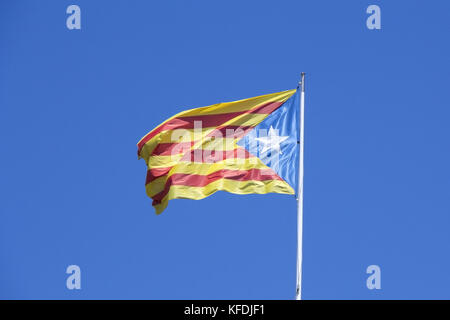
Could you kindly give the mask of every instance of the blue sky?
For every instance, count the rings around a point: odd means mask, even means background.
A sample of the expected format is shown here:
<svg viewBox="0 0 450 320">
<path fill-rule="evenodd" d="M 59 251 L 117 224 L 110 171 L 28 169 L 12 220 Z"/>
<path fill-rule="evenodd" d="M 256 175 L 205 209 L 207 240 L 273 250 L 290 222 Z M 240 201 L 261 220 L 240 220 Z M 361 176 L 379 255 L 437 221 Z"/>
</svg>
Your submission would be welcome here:
<svg viewBox="0 0 450 320">
<path fill-rule="evenodd" d="M 450 191 L 449 107 L 450 57 L 448 1 L 165 1 L 2 1 L 0 7 L 0 299 L 293 299 L 295 291 L 296 205 L 292 196 L 275 194 L 241 196 L 220 192 L 203 200 L 173 200 L 162 215 L 156 216 L 145 193 L 145 163 L 136 159 L 136 141 L 168 117 L 185 109 L 295 88 L 302 71 L 306 72 L 304 248 L 303 295 L 304 299 L 449 299 Z M 382 30 L 367 30 L 365 10 L 371 3 L 381 6 Z M 82 290 L 67 290 L 65 269 L 72 264 L 80 265 Z M 66 7 L 73 3 L 81 6 L 81 30 L 66 29 Z M 381 290 L 366 289 L 366 267 L 373 264 L 381 266 Z"/>
</svg>

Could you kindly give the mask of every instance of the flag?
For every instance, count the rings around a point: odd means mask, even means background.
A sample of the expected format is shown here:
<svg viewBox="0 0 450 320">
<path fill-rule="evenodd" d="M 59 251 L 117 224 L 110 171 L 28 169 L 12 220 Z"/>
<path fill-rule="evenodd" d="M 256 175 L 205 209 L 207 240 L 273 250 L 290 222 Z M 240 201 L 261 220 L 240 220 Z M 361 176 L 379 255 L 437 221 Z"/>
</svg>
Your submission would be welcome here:
<svg viewBox="0 0 450 320">
<path fill-rule="evenodd" d="M 145 159 L 147 166 L 146 193 L 153 200 L 152 204 L 159 215 L 166 208 L 169 200 L 178 198 L 191 199 L 202 199 L 220 190 L 238 194 L 259 194 L 272 193 L 293 194 L 297 192 L 299 152 L 299 90 L 289 90 L 276 93 L 184 111 L 168 119 L 146 135 L 138 143 L 138 157 Z"/>
</svg>

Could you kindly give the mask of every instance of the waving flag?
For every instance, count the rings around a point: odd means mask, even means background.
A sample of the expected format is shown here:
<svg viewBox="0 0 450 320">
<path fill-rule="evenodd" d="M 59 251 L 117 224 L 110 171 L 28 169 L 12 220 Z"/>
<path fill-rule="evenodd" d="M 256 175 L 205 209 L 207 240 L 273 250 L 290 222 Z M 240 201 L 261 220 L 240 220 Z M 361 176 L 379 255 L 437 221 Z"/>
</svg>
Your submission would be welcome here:
<svg viewBox="0 0 450 320">
<path fill-rule="evenodd" d="M 138 143 L 138 156 L 147 162 L 146 194 L 154 200 L 152 204 L 158 214 L 166 208 L 169 200 L 178 198 L 201 199 L 221 190 L 237 194 L 246 194 L 255 193 L 259 194 L 272 193 L 295 194 L 297 189 L 299 145 L 299 111 L 299 95 L 297 89 L 280 92 L 232 102 L 218 104 L 184 111 L 167 120 L 143 137 Z"/>
</svg>

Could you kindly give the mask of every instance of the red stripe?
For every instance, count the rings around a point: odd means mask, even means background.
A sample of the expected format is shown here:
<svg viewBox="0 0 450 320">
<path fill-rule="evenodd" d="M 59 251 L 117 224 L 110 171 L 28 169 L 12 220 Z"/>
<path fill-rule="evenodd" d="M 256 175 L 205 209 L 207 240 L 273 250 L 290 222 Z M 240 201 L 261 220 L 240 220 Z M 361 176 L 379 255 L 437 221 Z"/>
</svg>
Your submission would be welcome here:
<svg viewBox="0 0 450 320">
<path fill-rule="evenodd" d="M 224 123 L 240 115 L 247 114 L 269 114 L 281 106 L 285 102 L 271 102 L 262 105 L 250 110 L 239 112 L 228 113 L 222 114 L 204 115 L 181 117 L 172 119 L 164 123 L 146 135 L 138 144 L 138 155 L 139 155 L 143 146 L 152 138 L 159 133 L 166 130 L 185 129 L 194 129 L 194 121 L 202 121 L 202 127 L 218 127 Z"/>
<path fill-rule="evenodd" d="M 192 142 L 188 142 L 166 143 L 161 143 L 156 146 L 152 153 L 152 155 L 164 156 L 171 155 L 183 154 L 187 152 L 193 147 L 195 142 L 191 141 Z"/>
<path fill-rule="evenodd" d="M 155 168 L 147 170 L 146 183 L 145 183 L 146 185 L 157 178 L 158 178 L 167 174 L 173 168 L 171 167 L 167 167 L 165 168 Z"/>
<path fill-rule="evenodd" d="M 169 191 L 172 185 L 180 185 L 196 187 L 204 187 L 213 182 L 224 178 L 239 181 L 248 181 L 253 180 L 257 181 L 276 180 L 283 180 L 271 169 L 260 169 L 238 170 L 233 170 L 223 169 L 207 175 L 201 175 L 177 173 L 170 176 L 165 185 L 164 190 L 152 197 L 153 201 L 153 205 L 159 204 Z"/>
</svg>

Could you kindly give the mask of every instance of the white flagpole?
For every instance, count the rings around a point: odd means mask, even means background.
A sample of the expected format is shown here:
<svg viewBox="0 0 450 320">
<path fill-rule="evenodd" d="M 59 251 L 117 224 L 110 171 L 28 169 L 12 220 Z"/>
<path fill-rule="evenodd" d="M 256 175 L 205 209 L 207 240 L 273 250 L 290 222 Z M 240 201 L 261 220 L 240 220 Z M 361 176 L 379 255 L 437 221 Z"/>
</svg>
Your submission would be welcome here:
<svg viewBox="0 0 450 320">
<path fill-rule="evenodd" d="M 303 166 L 304 158 L 304 105 L 305 83 L 305 74 L 303 71 L 301 74 L 301 82 L 299 83 L 301 91 L 300 102 L 300 135 L 299 142 L 300 146 L 299 151 L 299 167 L 298 186 L 297 209 L 297 270 L 296 293 L 296 300 L 301 300 L 302 288 L 302 249 L 303 227 L 303 180 L 304 170 Z"/>
</svg>

